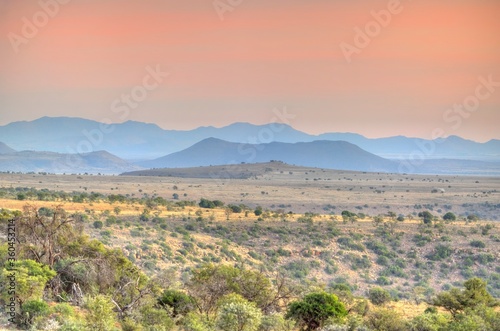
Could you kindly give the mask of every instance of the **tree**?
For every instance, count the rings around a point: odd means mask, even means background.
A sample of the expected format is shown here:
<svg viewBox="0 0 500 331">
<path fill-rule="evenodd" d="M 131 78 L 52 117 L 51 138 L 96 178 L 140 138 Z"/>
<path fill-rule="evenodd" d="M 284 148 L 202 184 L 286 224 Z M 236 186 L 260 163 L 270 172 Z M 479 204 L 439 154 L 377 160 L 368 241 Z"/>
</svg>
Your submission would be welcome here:
<svg viewBox="0 0 500 331">
<path fill-rule="evenodd" d="M 295 320 L 300 327 L 306 327 L 306 330 L 316 330 L 322 327 L 329 318 L 342 317 L 347 316 L 347 311 L 343 303 L 339 301 L 337 296 L 323 292 L 317 292 L 306 295 L 301 301 L 296 301 L 290 304 L 287 311 L 286 318 Z"/>
<path fill-rule="evenodd" d="M 425 211 L 418 213 L 418 217 L 422 218 L 424 224 L 431 224 L 434 217 L 429 211 Z"/>
<path fill-rule="evenodd" d="M 455 221 L 456 220 L 456 216 L 455 214 L 451 212 L 447 212 L 447 213 L 443 215 L 443 220 L 451 221 Z"/>
<path fill-rule="evenodd" d="M 241 295 L 235 294 L 230 294 L 223 298 L 219 304 L 219 308 L 218 310 L 216 324 L 219 329 L 225 331 L 256 331 L 261 323 L 262 315 L 261 311 L 256 307 L 255 303 L 250 302 L 242 297 Z"/>
<path fill-rule="evenodd" d="M 262 207 L 261 206 L 257 206 L 254 211 L 255 216 L 258 216 L 262 215 L 263 211 Z"/>
<path fill-rule="evenodd" d="M 377 287 L 370 289 L 368 292 L 368 297 L 371 302 L 376 305 L 382 305 L 390 301 L 391 301 L 391 295 L 387 291 L 382 288 L 378 287 Z"/>
<path fill-rule="evenodd" d="M 432 303 L 436 306 L 442 307 L 450 312 L 454 318 L 458 313 L 462 312 L 466 309 L 481 306 L 491 307 L 497 304 L 497 302 L 487 290 L 487 283 L 479 278 L 471 278 L 464 283 L 464 289 L 452 288 L 451 290 L 439 293 Z"/>
<path fill-rule="evenodd" d="M 21 248 L 20 253 L 29 259 L 32 259 L 40 263 L 46 264 L 50 267 L 53 267 L 56 261 L 60 258 L 63 253 L 63 247 L 74 240 L 81 233 L 81 229 L 77 229 L 71 224 L 75 221 L 72 217 L 68 216 L 61 206 L 57 206 L 54 211 L 50 216 L 44 216 L 40 214 L 35 206 L 28 205 L 23 208 L 22 216 L 18 219 L 18 227 L 19 231 L 18 236 L 19 243 Z"/>
<path fill-rule="evenodd" d="M 200 268 L 193 270 L 193 275 L 189 283 L 187 284 L 188 292 L 194 299 L 195 304 L 200 313 L 206 314 L 207 316 L 215 312 L 217 308 L 217 302 L 223 297 L 231 293 L 239 294 L 246 299 L 255 303 L 260 308 L 265 308 L 274 300 L 273 291 L 271 283 L 267 277 L 262 273 L 250 270 L 239 269 L 228 265 L 219 265 L 207 264 Z"/>
<path fill-rule="evenodd" d="M 214 203 L 214 202 L 204 198 L 201 198 L 199 203 L 199 207 L 204 208 L 212 209 L 216 207 Z"/>
<path fill-rule="evenodd" d="M 389 211 L 387 214 L 388 217 L 392 219 L 391 220 L 395 221 L 393 220 L 395 220 L 397 215 L 393 211 Z"/>
</svg>

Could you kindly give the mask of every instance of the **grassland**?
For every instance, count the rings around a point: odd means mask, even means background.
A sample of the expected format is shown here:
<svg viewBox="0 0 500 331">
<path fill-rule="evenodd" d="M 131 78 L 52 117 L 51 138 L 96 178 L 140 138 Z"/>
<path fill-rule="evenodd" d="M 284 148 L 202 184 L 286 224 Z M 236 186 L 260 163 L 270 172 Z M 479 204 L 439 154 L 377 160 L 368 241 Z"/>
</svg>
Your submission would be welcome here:
<svg viewBox="0 0 500 331">
<path fill-rule="evenodd" d="M 178 194 L 180 200 L 198 200 L 204 197 L 221 200 L 227 203 L 244 204 L 253 207 L 259 205 L 272 210 L 280 209 L 297 213 L 310 212 L 324 214 L 339 214 L 343 210 L 350 210 L 368 215 L 384 214 L 390 211 L 404 215 L 415 214 L 426 209 L 440 215 L 450 211 L 462 216 L 474 214 L 485 220 L 497 220 L 500 207 L 500 177 L 448 176 L 436 176 L 353 172 L 297 167 L 276 162 L 266 164 L 248 165 L 238 165 L 236 170 L 229 167 L 202 167 L 182 172 L 178 169 L 172 170 L 173 174 L 181 177 L 171 177 L 172 173 L 164 173 L 160 176 L 109 176 L 73 175 L 7 174 L 0 174 L 0 187 L 28 187 L 51 190 L 96 192 L 104 194 L 121 194 L 130 197 L 159 196 L 172 200 L 173 194 Z M 238 173 L 253 174 L 247 178 L 239 178 Z M 189 176 L 206 178 L 185 178 Z"/>
<path fill-rule="evenodd" d="M 129 199 L 127 203 L 109 202 L 104 200 L 79 202 L 0 199 L 0 205 L 4 208 L 20 210 L 27 203 L 53 208 L 62 203 L 64 210 L 86 214 L 88 219 L 87 231 L 110 246 L 123 248 L 127 255 L 151 273 L 174 267 L 179 271 L 207 261 L 219 262 L 246 263 L 255 267 L 285 270 L 299 280 L 309 279 L 322 284 L 329 284 L 339 279 L 347 279 L 359 294 L 377 282 L 394 290 L 395 297 L 410 298 L 428 297 L 445 286 L 460 282 L 473 275 L 479 275 L 492 280 L 491 287 L 498 293 L 500 271 L 498 245 L 500 238 L 496 224 L 487 221 L 496 220 L 500 206 L 500 177 L 423 176 L 399 174 L 365 173 L 296 167 L 276 162 L 266 164 L 177 169 L 172 172 L 159 171 L 134 176 L 57 175 L 41 174 L 0 174 L 0 187 L 7 188 L 25 187 L 58 191 L 123 195 Z M 228 212 L 226 208 L 205 209 L 197 207 L 178 207 L 173 203 L 184 200 L 198 201 L 205 197 L 245 207 L 238 213 Z M 424 226 L 417 214 L 426 209 L 436 217 L 432 226 Z M 156 197 L 164 197 L 168 205 L 144 206 L 144 201 Z M 444 222 L 441 218 L 448 211 L 460 216 L 456 222 Z M 437 246 L 449 248 L 444 257 L 432 258 Z M 348 220 L 339 215 L 345 209 L 358 215 Z M 468 215 L 477 215 L 483 221 L 475 222 L 465 221 Z M 473 240 L 484 242 L 484 248 L 470 247 Z M 252 210 L 261 205 L 265 212 L 257 217 Z M 104 227 L 96 230 L 92 224 L 101 220 Z M 405 221 L 395 221 L 395 215 L 401 215 Z M 379 243 L 384 251 L 372 246 Z M 399 267 L 391 269 L 393 263 Z"/>
</svg>

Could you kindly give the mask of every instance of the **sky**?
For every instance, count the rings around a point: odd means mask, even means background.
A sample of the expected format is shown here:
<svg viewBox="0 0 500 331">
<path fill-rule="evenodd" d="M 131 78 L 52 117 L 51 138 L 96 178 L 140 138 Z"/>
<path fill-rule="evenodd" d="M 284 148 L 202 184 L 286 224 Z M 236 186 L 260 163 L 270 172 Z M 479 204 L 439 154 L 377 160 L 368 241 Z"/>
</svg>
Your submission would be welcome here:
<svg viewBox="0 0 500 331">
<path fill-rule="evenodd" d="M 500 0 L 385 0 L 150 0 L 144 1 L 122 0 L 0 0 L 0 125 L 47 116 L 73 116 L 108 122 L 138 121 L 156 123 L 162 128 L 184 130 L 204 126 L 224 126 L 234 122 L 269 123 L 276 119 L 276 110 L 287 112 L 286 122 L 295 128 L 313 134 L 328 132 L 356 132 L 372 138 L 400 135 L 425 138 L 456 135 L 481 142 L 500 137 Z"/>
</svg>

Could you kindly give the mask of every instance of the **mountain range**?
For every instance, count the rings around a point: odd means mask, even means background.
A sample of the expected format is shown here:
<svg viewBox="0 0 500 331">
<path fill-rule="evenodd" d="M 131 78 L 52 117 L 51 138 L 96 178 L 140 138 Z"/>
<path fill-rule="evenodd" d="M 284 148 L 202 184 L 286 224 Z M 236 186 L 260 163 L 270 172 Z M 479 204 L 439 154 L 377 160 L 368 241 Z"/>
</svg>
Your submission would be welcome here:
<svg viewBox="0 0 500 331">
<path fill-rule="evenodd" d="M 0 153 L 0 171 L 7 172 L 7 171 L 22 172 L 45 172 L 62 174 L 63 173 L 72 174 L 70 173 L 110 174 L 114 174 L 141 169 L 141 168 L 105 151 L 99 151 L 83 154 L 66 154 L 51 152 L 25 151 L 20 152 Z"/>
<path fill-rule="evenodd" d="M 482 144 L 455 136 L 433 140 L 422 139 L 399 136 L 371 139 L 355 133 L 328 133 L 313 135 L 299 131 L 286 124 L 277 124 L 255 125 L 247 123 L 236 123 L 220 128 L 209 126 L 184 131 L 176 130 L 165 130 L 154 124 L 129 121 L 108 127 L 102 123 L 81 118 L 61 117 L 43 117 L 33 121 L 14 122 L 0 127 L 0 141 L 17 150 L 51 151 L 61 153 L 86 153 L 99 150 L 105 150 L 126 160 L 146 160 L 160 157 L 183 150 L 207 138 L 215 138 L 236 143 L 263 144 L 273 142 L 298 143 L 322 140 L 335 141 L 346 141 L 380 157 L 396 159 L 406 158 L 417 153 L 426 158 L 444 158 L 500 161 L 500 140 L 494 139 Z"/>
<path fill-rule="evenodd" d="M 245 123 L 236 123 L 222 128 L 204 127 L 186 131 L 165 130 L 156 125 L 130 121 L 109 126 L 102 123 L 79 118 L 57 117 L 44 117 L 37 120 L 28 122 L 16 122 L 0 127 L 0 171 L 71 173 L 117 173 L 152 168 L 174 168 L 246 163 L 259 163 L 274 160 L 300 166 L 359 171 L 458 174 L 479 174 L 500 175 L 500 141 L 496 140 L 480 143 L 454 136 L 435 140 L 427 140 L 400 136 L 372 139 L 353 133 L 327 133 L 319 135 L 312 135 L 296 130 L 289 125 L 279 124 L 256 125 Z"/>
<path fill-rule="evenodd" d="M 393 172 L 397 170 L 396 163 L 367 152 L 355 145 L 344 141 L 322 141 L 291 143 L 274 142 L 265 144 L 246 144 L 234 143 L 214 138 L 208 138 L 184 150 L 150 161 L 138 163 L 144 168 L 180 168 L 215 165 L 247 163 L 262 163 L 277 160 L 290 164 L 313 167 L 335 169 L 345 169 L 358 171 L 385 172 Z"/>
</svg>

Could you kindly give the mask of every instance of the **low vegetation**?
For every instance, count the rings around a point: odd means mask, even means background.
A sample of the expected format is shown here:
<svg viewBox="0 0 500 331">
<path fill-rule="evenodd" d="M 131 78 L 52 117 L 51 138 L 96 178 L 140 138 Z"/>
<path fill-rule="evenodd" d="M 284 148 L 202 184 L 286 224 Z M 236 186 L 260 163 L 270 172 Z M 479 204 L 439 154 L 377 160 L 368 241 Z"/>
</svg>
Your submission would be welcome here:
<svg viewBox="0 0 500 331">
<path fill-rule="evenodd" d="M 0 288 L 2 308 L 12 301 L 16 312 L 12 317 L 4 307 L 0 327 L 23 330 L 138 330 L 228 331 L 357 330 L 408 330 L 412 331 L 499 330 L 500 266 L 497 248 L 500 237 L 496 223 L 423 208 L 414 215 L 399 215 L 391 210 L 370 216 L 362 205 L 355 210 L 339 209 L 330 204 L 327 214 L 313 212 L 295 213 L 285 209 L 287 205 L 271 208 L 208 196 L 193 200 L 163 197 L 144 193 L 139 197 L 118 193 L 72 192 L 31 189 L 1 188 L 4 201 L 22 203 L 22 208 L 0 209 L 1 232 L 6 233 L 9 222 L 16 225 L 16 261 L 11 264 L 7 240 L 0 246 L 1 284 L 10 283 L 11 269 L 15 269 L 16 293 L 11 294 L 6 285 Z M 173 190 L 183 195 L 176 185 Z"/>
</svg>

